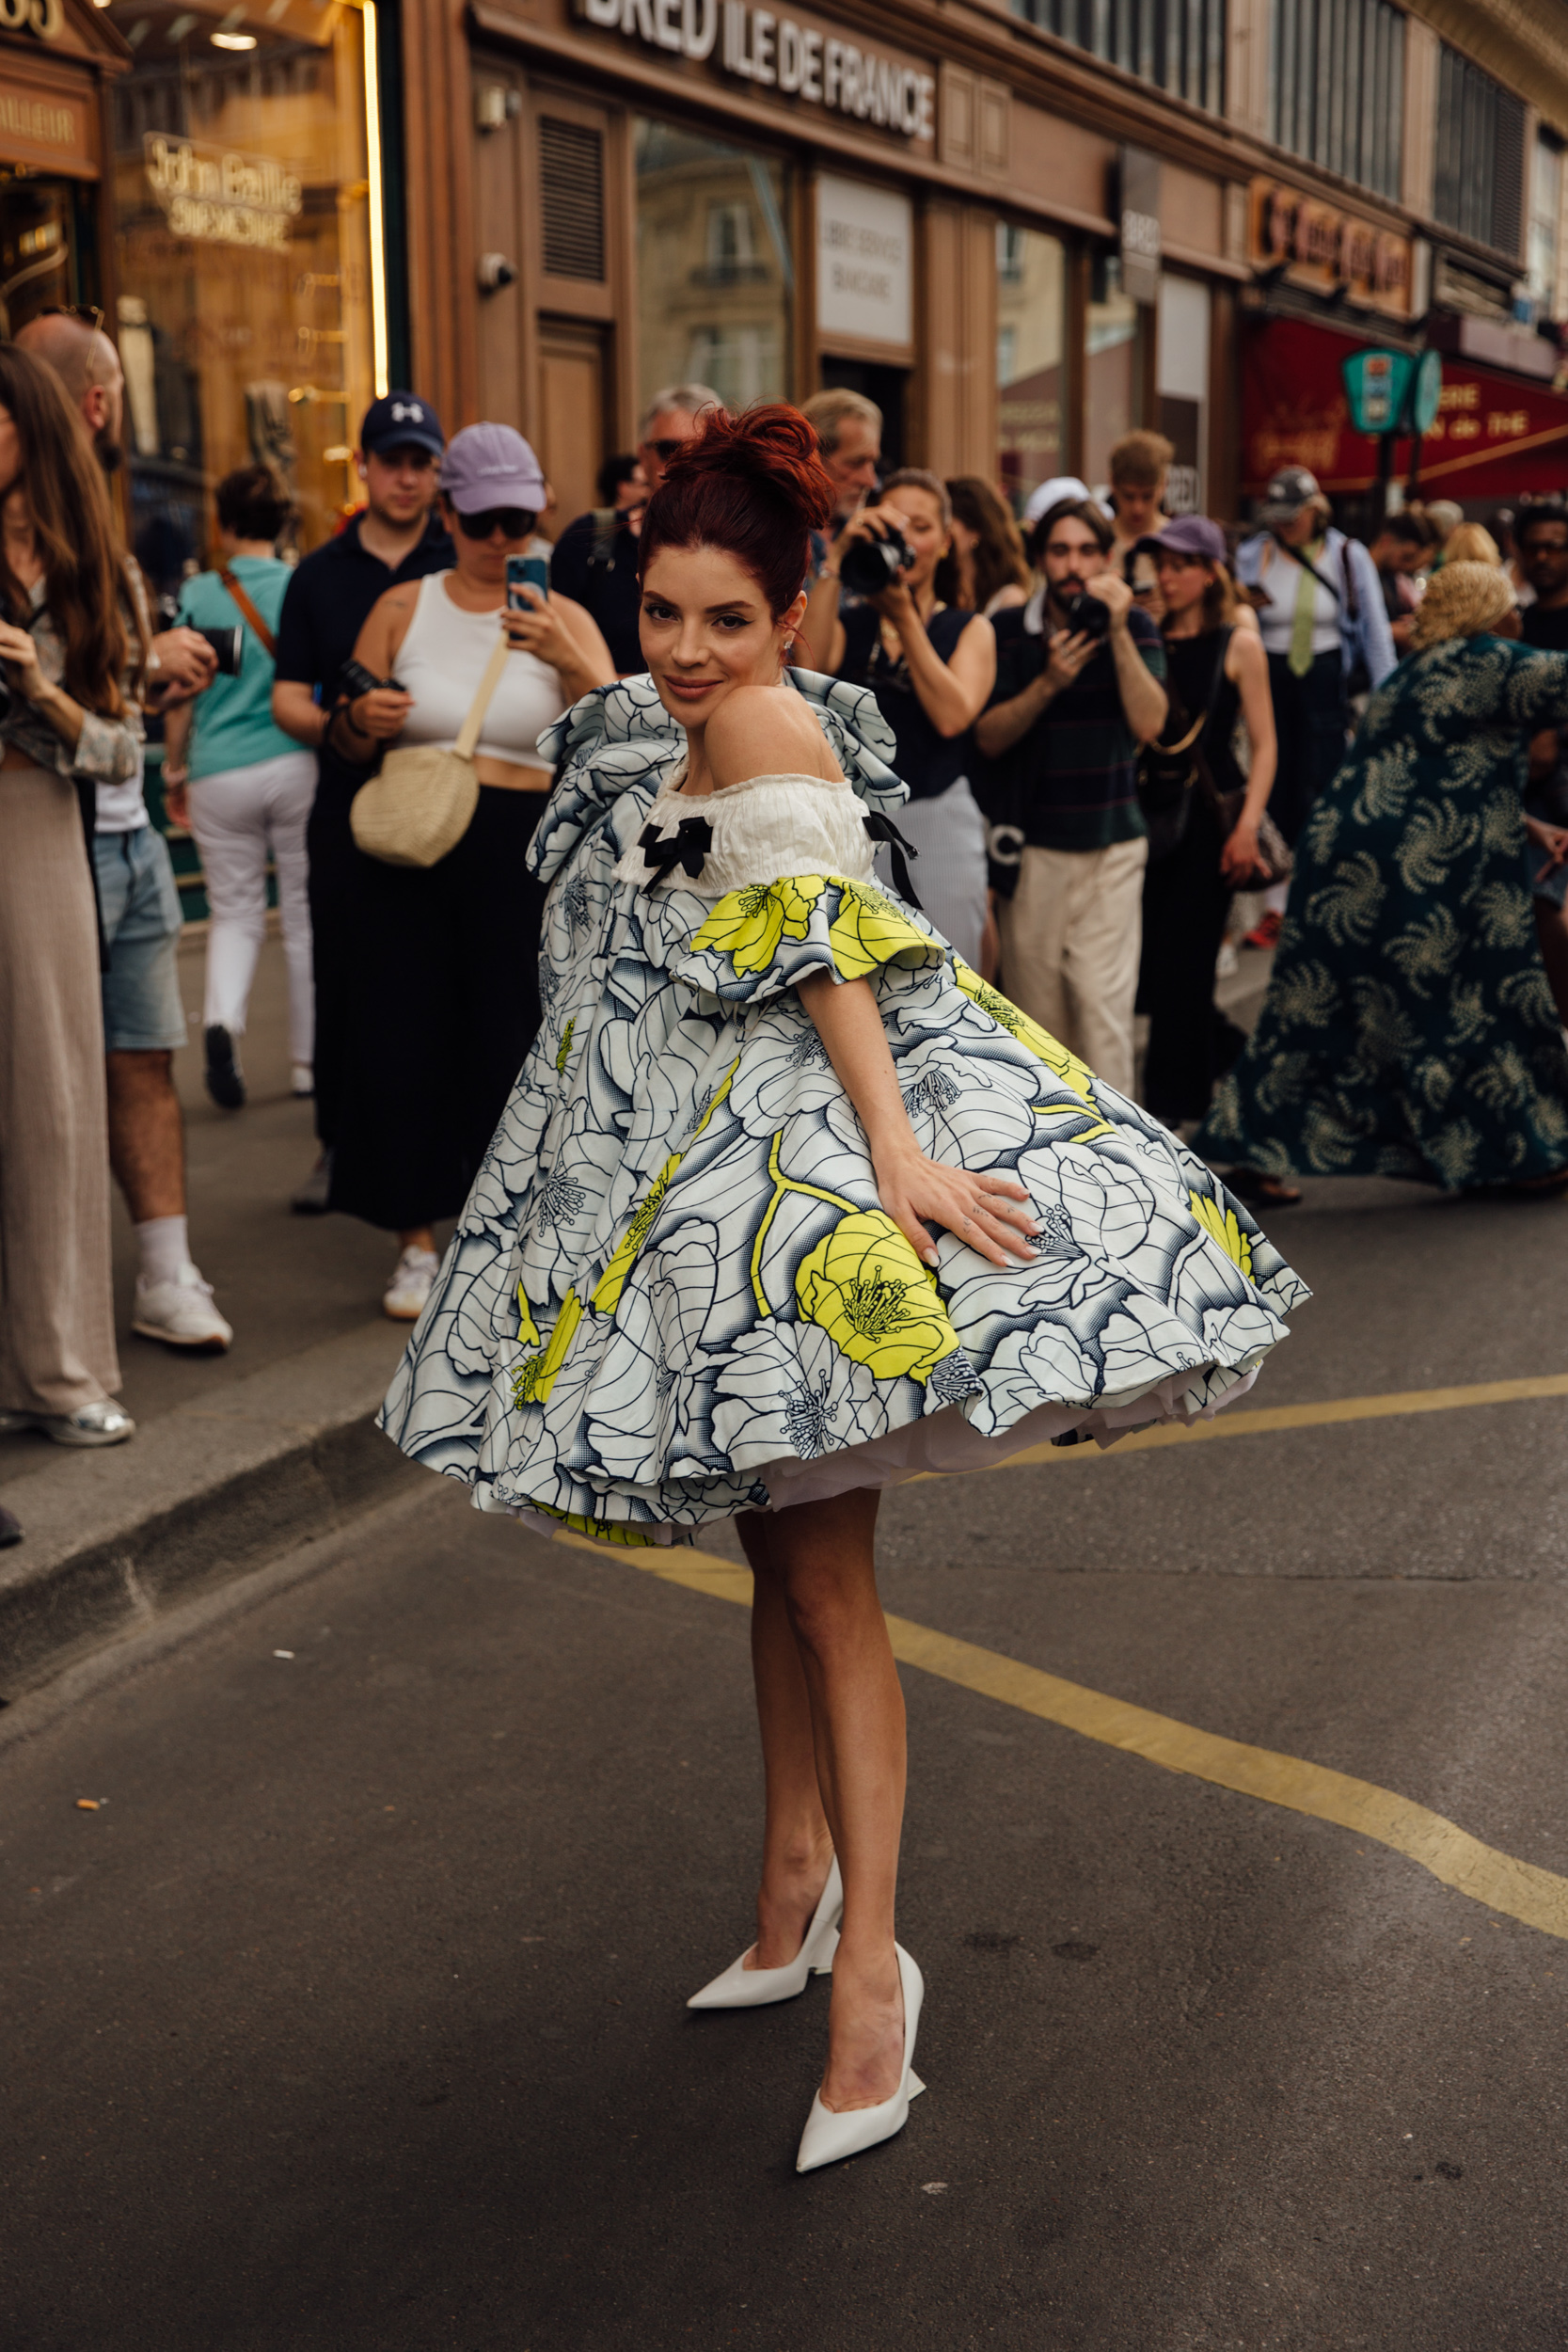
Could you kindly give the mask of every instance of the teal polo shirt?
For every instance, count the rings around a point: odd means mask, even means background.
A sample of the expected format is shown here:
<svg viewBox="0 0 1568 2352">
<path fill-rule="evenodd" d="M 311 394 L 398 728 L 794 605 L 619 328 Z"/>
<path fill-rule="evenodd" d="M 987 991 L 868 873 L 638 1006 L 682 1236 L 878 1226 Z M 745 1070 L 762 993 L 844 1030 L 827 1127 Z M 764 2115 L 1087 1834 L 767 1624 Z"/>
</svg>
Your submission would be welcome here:
<svg viewBox="0 0 1568 2352">
<path fill-rule="evenodd" d="M 200 629 L 244 626 L 242 666 L 237 675 L 220 675 L 194 703 L 188 764 L 191 781 L 300 752 L 300 743 L 275 724 L 270 714 L 275 665 L 214 570 L 187 579 L 181 591 L 178 623 Z M 278 559 L 241 556 L 230 567 L 276 637 L 284 595 L 293 577 L 293 568 Z"/>
</svg>

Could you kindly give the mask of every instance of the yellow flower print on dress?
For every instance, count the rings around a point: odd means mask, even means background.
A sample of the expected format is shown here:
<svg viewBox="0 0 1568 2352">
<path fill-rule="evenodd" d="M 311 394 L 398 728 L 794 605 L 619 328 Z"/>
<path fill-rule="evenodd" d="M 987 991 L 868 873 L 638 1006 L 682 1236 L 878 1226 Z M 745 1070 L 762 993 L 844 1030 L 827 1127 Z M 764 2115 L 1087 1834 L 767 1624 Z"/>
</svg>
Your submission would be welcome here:
<svg viewBox="0 0 1568 2352">
<path fill-rule="evenodd" d="M 844 1216 L 800 1266 L 796 1279 L 796 1295 L 801 1313 L 827 1333 L 845 1356 L 870 1368 L 878 1379 L 891 1381 L 907 1375 L 924 1384 L 935 1366 L 958 1347 L 958 1336 L 928 1272 L 901 1231 L 882 1211 L 854 1210 Z"/>
<path fill-rule="evenodd" d="M 923 961 L 940 958 L 941 946 L 900 914 L 881 891 L 837 877 L 828 878 L 840 891 L 840 907 L 830 927 L 830 942 L 837 973 L 846 979 L 863 977 L 911 951 Z"/>
<path fill-rule="evenodd" d="M 530 1403 L 546 1404 L 584 1311 L 574 1289 L 567 1292 L 549 1340 L 542 1353 L 529 1357 L 512 1375 L 513 1405 L 519 1407 Z"/>
<path fill-rule="evenodd" d="M 1193 1191 L 1188 1195 L 1195 1217 L 1248 1280 L 1253 1276 L 1253 1258 L 1250 1239 L 1241 1227 L 1234 1211 L 1224 1207 L 1214 1199 Z"/>
<path fill-rule="evenodd" d="M 1093 1073 L 1087 1065 L 955 957 L 955 975 L 959 988 L 973 1002 L 1037 1057 L 1078 1098 L 1100 1123 L 1090 1132 L 1094 1135 L 1112 1132 L 1108 1123 L 1100 1120 L 1100 1111 L 1092 1094 Z"/>
<path fill-rule="evenodd" d="M 737 974 L 760 973 L 772 962 L 784 936 L 799 942 L 805 937 L 814 907 L 828 884 L 822 876 L 800 876 L 766 884 L 748 885 L 721 898 L 691 942 L 693 953 L 712 948 L 727 956 Z"/>
</svg>

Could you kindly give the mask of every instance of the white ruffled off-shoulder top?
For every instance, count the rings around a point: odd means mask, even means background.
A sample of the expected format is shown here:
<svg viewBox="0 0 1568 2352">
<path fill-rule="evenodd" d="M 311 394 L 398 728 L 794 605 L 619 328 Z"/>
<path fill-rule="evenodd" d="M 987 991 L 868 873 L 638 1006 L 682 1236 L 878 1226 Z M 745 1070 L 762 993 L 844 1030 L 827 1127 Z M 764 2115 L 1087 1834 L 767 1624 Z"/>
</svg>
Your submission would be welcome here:
<svg viewBox="0 0 1568 2352">
<path fill-rule="evenodd" d="M 663 882 L 718 899 L 737 889 L 802 874 L 832 875 L 861 882 L 872 882 L 875 845 L 868 830 L 866 805 L 847 781 L 797 773 L 764 774 L 693 799 L 681 792 L 688 766 L 684 758 L 661 785 L 636 843 L 623 853 L 614 869 L 615 879 L 650 890 Z"/>
</svg>

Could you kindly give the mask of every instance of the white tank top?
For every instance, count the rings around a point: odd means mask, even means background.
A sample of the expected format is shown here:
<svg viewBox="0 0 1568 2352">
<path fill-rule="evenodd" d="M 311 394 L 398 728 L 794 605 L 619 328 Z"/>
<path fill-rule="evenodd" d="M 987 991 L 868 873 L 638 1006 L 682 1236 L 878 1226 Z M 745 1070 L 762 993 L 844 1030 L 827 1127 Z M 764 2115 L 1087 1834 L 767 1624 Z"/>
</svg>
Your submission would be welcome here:
<svg viewBox="0 0 1568 2352">
<path fill-rule="evenodd" d="M 476 613 L 458 609 L 446 591 L 447 572 L 422 578 L 415 612 L 393 668 L 398 680 L 415 699 L 400 739 L 404 744 L 451 747 L 456 740 L 496 643 L 502 606 Z M 490 701 L 477 754 L 546 770 L 552 764 L 537 751 L 538 735 L 562 714 L 566 707 L 557 672 L 531 652 L 514 650 Z"/>
</svg>

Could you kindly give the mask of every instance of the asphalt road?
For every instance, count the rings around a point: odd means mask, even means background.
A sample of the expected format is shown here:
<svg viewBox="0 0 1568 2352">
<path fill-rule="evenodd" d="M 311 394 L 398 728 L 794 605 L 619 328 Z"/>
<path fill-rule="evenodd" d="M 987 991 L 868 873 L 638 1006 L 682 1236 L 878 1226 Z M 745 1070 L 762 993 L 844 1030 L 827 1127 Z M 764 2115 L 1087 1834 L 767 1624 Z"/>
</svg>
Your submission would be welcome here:
<svg viewBox="0 0 1568 2352">
<path fill-rule="evenodd" d="M 899 2141 L 803 2181 L 792 2159 L 824 2046 L 826 1987 L 761 2013 L 692 2017 L 683 1999 L 746 1943 L 759 1792 L 741 1609 L 649 1576 L 632 1556 L 567 1549 L 472 1512 L 435 1481 L 330 1542 L 87 1675 L 52 1722 L 49 1692 L 0 1715 L 0 2013 L 7 2019 L 0 2223 L 6 2352 L 1560 2352 L 1568 2337 L 1563 2212 L 1568 1942 L 1476 1902 L 1366 1836 L 1166 1770 L 917 1671 L 906 1671 L 913 1761 L 900 1931 L 927 1976 L 920 2100 Z M 1167 1715 L 1399 1790 L 1525 1862 L 1568 1872 L 1563 1402 L 1536 1398 L 1019 1469 L 902 1488 L 884 1503 L 884 1597 L 900 1615 Z M 1323 1185 L 1275 1231 L 1319 1294 L 1248 1404 L 1270 1406 L 1560 1373 L 1566 1205 L 1445 1205 L 1405 1188 Z"/>
</svg>

